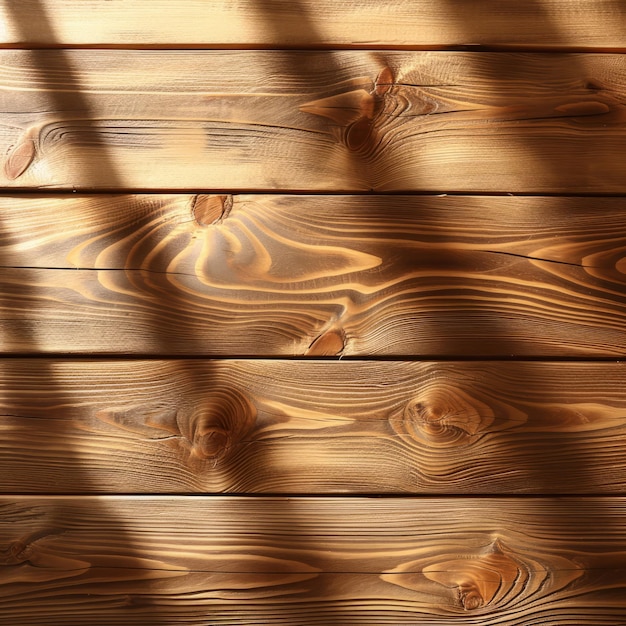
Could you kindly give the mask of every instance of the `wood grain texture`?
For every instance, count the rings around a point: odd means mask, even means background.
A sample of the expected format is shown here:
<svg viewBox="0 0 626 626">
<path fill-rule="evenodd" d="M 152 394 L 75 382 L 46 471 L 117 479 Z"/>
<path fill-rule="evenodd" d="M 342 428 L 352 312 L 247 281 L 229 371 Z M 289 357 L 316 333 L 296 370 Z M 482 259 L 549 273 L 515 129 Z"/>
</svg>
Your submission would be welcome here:
<svg viewBox="0 0 626 626">
<path fill-rule="evenodd" d="M 0 359 L 0 623 L 12 626 L 278 626 L 626 626 L 626 416 L 624 362 L 566 362 L 571 357 L 618 359 L 626 353 L 625 199 L 570 198 L 571 193 L 626 194 L 626 62 L 623 32 L 626 5 L 619 0 L 316 0 L 24 0 L 0 2 L 0 191 L 57 191 L 57 195 L 0 197 L 0 352 L 31 357 Z M 431 356 L 431 362 L 335 360 L 372 355 Z M 174 359 L 178 356 L 298 356 L 299 360 Z M 263 195 L 281 192 L 373 192 L 357 197 Z M 477 357 L 563 357 L 560 362 L 478 361 Z M 71 197 L 75 191 L 150 192 L 155 195 Z M 439 192 L 444 197 L 382 196 L 379 192 Z M 480 197 L 487 192 L 537 194 L 537 198 Z M 100 355 L 100 360 L 40 357 L 78 353 Z M 475 193 L 475 197 L 445 197 L 446 192 Z"/>
<path fill-rule="evenodd" d="M 160 492 L 317 493 L 390 493 L 479 494 L 534 493 L 621 494 L 626 487 L 626 364 L 504 363 L 314 362 L 292 361 L 54 361 L 0 360 L 0 475 L 5 493 L 156 493 Z"/>
<path fill-rule="evenodd" d="M 333 2 L 329 0 L 301 0 L 289 2 L 278 0 L 241 0 L 234 2 L 219 0 L 179 0 L 175 2 L 135 0 L 21 0 L 0 5 L 0 42 L 4 44 L 31 46 L 80 45 L 183 46 L 295 46 L 307 48 L 314 46 L 443 46 L 466 45 L 620 47 L 624 46 L 623 25 L 626 14 L 621 0 L 537 0 L 521 2 L 517 0 L 368 0 Z"/>
<path fill-rule="evenodd" d="M 613 626 L 626 624 L 626 501 L 622 498 L 505 500 L 347 499 L 143 498 L 90 498 L 3 498 L 0 513 L 1 577 L 0 582 L 0 617 L 11 626 L 106 624 L 217 624 L 362 625 L 457 624 L 522 626 L 543 624 Z"/>
<path fill-rule="evenodd" d="M 24 188 L 89 189 L 385 191 L 550 192 L 626 193 L 626 162 L 621 158 L 626 131 L 626 56 L 597 54 L 535 54 L 366 51 L 222 51 L 4 50 L 0 55 L 0 87 L 4 92 L 0 122 L 1 186 Z"/>
<path fill-rule="evenodd" d="M 183 355 L 343 356 L 392 355 L 461 356 L 622 356 L 626 350 L 626 237 L 624 230 L 626 206 L 621 198 L 359 197 L 245 195 L 41 197 L 5 197 L 0 199 L 0 344 L 5 353 L 73 353 Z"/>
</svg>

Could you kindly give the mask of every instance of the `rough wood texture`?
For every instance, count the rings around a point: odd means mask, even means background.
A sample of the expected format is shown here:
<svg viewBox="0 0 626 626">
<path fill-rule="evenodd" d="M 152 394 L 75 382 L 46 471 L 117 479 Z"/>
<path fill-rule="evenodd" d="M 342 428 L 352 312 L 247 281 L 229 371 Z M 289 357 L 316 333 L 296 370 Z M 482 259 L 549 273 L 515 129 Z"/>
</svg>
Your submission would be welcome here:
<svg viewBox="0 0 626 626">
<path fill-rule="evenodd" d="M 45 197 L 0 197 L 0 353 L 32 357 L 0 361 L 0 623 L 10 626 L 626 626 L 626 402 L 624 356 L 626 352 L 626 204 L 623 197 L 574 199 L 574 193 L 626 194 L 626 64 L 624 30 L 626 3 L 618 0 L 0 0 L 0 191 L 57 191 Z M 174 359 L 179 356 L 299 356 L 301 361 Z M 336 360 L 374 355 L 431 356 L 431 362 Z M 474 193 L 472 198 L 387 196 L 375 192 Z M 477 361 L 492 356 L 562 357 L 560 362 Z M 50 354 L 93 353 L 101 360 L 41 358 Z M 87 196 L 84 191 L 149 192 L 156 195 Z M 318 197 L 268 195 L 288 191 L 321 192 Z M 333 192 L 366 192 L 360 196 L 332 197 Z M 573 356 L 607 361 L 567 363 Z"/>
<path fill-rule="evenodd" d="M 172 498 L 90 498 L 4 498 L 0 510 L 0 561 L 2 565 L 0 617 L 4 623 L 19 626 L 146 624 L 313 625 L 497 625 L 626 625 L 626 503 L 624 499 L 443 500 Z"/>
<path fill-rule="evenodd" d="M 0 87 L 4 90 L 0 130 L 0 154 L 6 154 L 0 173 L 0 185 L 24 188 L 222 190 L 420 191 L 581 192 L 626 193 L 626 162 L 621 158 L 626 134 L 626 57 L 619 55 L 566 55 L 422 52 L 136 51 L 4 51 L 0 55 Z"/>
<path fill-rule="evenodd" d="M 297 46 L 307 48 L 314 46 L 356 46 L 373 48 L 383 46 L 445 46 L 466 45 L 612 47 L 624 47 L 624 21 L 626 14 L 622 0 L 410 0 L 343 0 L 339 2 L 328 0 L 241 0 L 234 2 L 219 0 L 123 0 L 27 0 L 7 1 L 0 8 L 0 44 L 34 46 L 77 45 L 186 46 Z"/>
<path fill-rule="evenodd" d="M 626 350 L 626 234 L 626 206 L 621 199 L 565 198 L 252 196 L 5 197 L 0 199 L 0 343 L 5 353 L 60 352 L 159 354 L 302 356 L 364 355 L 491 356 L 622 356 Z"/>
<path fill-rule="evenodd" d="M 7 360 L 0 362 L 3 391 L 0 406 L 0 471 L 4 491 L 29 493 L 204 492 L 314 493 L 347 492 L 386 493 L 623 493 L 626 486 L 626 364 L 337 362 L 267 361 L 104 361 L 94 362 Z"/>
</svg>

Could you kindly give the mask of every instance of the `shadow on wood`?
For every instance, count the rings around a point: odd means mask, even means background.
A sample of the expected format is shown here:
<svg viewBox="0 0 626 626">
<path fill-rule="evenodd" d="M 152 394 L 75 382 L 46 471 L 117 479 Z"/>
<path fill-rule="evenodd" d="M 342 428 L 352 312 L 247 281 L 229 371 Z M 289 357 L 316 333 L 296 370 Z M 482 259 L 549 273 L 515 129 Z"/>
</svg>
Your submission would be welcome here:
<svg viewBox="0 0 626 626">
<path fill-rule="evenodd" d="M 7 623 L 24 625 L 34 623 L 63 626 L 82 626 L 86 620 L 95 624 L 111 624 L 114 619 L 120 623 L 158 625 L 164 623 L 159 608 L 158 579 L 169 578 L 166 563 L 148 563 L 141 550 L 134 548 L 137 540 L 104 499 L 92 499 L 90 508 L 96 522 L 92 537 L 60 551 L 55 547 L 71 525 L 67 508 L 60 501 L 43 511 L 34 505 L 19 511 L 20 496 L 5 496 L 3 506 L 3 549 L 0 555 L 0 564 L 5 571 L 3 578 L 5 592 L 21 584 L 26 603 L 42 592 L 48 599 L 31 618 L 24 618 L 18 605 L 17 611 L 5 596 L 0 615 Z M 65 82 L 58 91 L 54 88 L 47 91 L 45 104 L 51 113 L 70 110 L 76 113 L 76 127 L 80 129 L 80 141 L 86 141 L 97 154 L 99 166 L 113 187 L 118 186 L 119 178 L 90 114 L 89 102 L 83 94 L 79 75 L 74 71 L 68 53 L 60 50 L 56 57 L 57 71 L 60 63 Z M 30 167 L 37 163 L 38 134 L 41 129 L 27 127 L 4 162 L 5 174 L 10 178 L 18 178 Z M 53 364 L 48 360 L 33 358 L 30 362 L 31 376 L 48 381 L 48 396 L 44 401 L 54 406 L 75 404 L 76 400 L 60 382 Z M 11 13 L 12 3 L 6 6 L 14 25 L 26 40 L 31 23 L 35 22 L 48 41 L 57 41 L 42 2 L 32 2 L 32 13 L 27 16 L 18 11 Z M 14 310 L 14 317 L 3 321 L 3 328 L 23 338 L 24 345 L 37 345 L 37 326 L 29 323 L 29 309 Z M 72 478 L 76 491 L 86 494 L 103 489 L 79 463 L 75 462 Z M 37 280 L 28 268 L 22 268 L 21 290 L 24 302 L 33 297 Z M 31 50 L 40 75 L 46 76 L 48 71 L 47 50 Z M 87 618 L 80 607 L 94 596 L 108 598 L 107 606 L 100 608 L 97 602 Z M 160 330 L 147 319 L 145 328 L 158 340 Z M 76 451 L 66 448 L 54 451 L 63 457 L 72 456 Z M 114 572 L 113 582 L 102 582 L 105 572 Z M 64 428 L 64 421 L 59 419 L 54 422 L 59 427 L 58 436 Z M 32 427 L 36 432 L 38 419 L 33 419 Z M 34 517 L 37 521 L 35 530 L 30 523 Z M 111 545 L 117 545 L 117 551 L 111 554 Z M 7 264 L 0 258 L 0 265 L 6 268 Z M 90 274 L 97 281 L 97 272 Z M 55 419 L 50 413 L 45 419 Z"/>
<path fill-rule="evenodd" d="M 516 543 L 489 519 L 499 502 L 493 499 L 481 510 L 467 504 L 481 520 L 470 541 L 438 531 L 446 547 L 420 552 L 420 529 L 412 531 L 410 547 L 402 546 L 390 556 L 385 553 L 380 561 L 362 561 L 375 569 L 376 585 L 358 589 L 362 601 L 356 608 L 351 597 L 360 578 L 350 577 L 346 587 L 336 590 L 336 578 L 324 575 L 341 567 L 329 537 L 345 533 L 346 520 L 332 512 L 332 500 L 326 506 L 332 519 L 321 536 L 312 534 L 307 499 L 300 500 L 295 508 L 288 499 L 260 500 L 259 508 L 269 507 L 269 520 L 286 520 L 287 547 L 272 545 L 270 551 L 291 554 L 300 550 L 296 576 L 307 578 L 318 561 L 328 569 L 316 574 L 311 586 L 296 588 L 313 606 L 310 624 L 322 619 L 337 626 L 376 618 L 379 610 L 379 578 L 392 585 L 404 600 L 419 592 L 432 599 L 434 616 L 443 604 L 461 620 L 498 618 L 504 612 L 512 619 L 525 619 L 544 610 L 543 602 L 551 602 L 551 596 L 524 595 L 525 606 L 508 606 L 520 580 L 524 589 L 533 588 L 527 581 L 534 576 L 540 577 L 536 589 L 566 589 L 572 612 L 581 601 L 588 615 L 595 600 L 576 595 L 574 583 L 582 576 L 567 544 L 552 544 L 548 556 Z M 89 520 L 90 528 L 75 544 L 67 545 L 65 535 L 75 521 L 66 513 L 73 507 L 56 508 L 61 501 L 51 498 L 49 507 L 21 509 L 20 502 L 7 504 L 12 539 L 3 553 L 3 564 L 12 567 L 10 583 L 23 584 L 22 574 L 28 579 L 23 595 L 48 584 L 47 609 L 47 624 L 84 624 L 86 614 L 91 623 L 109 624 L 113 618 L 134 624 L 166 624 L 164 615 L 174 603 L 177 619 L 201 624 L 215 616 L 203 613 L 204 580 L 194 587 L 179 582 L 191 574 L 207 574 L 207 570 L 190 572 L 187 563 L 180 567 L 181 546 L 165 547 L 165 556 L 147 558 L 145 526 L 133 527 L 106 505 L 107 498 L 89 500 L 94 509 L 75 513 Z M 168 406 L 147 416 L 141 407 L 129 414 L 112 406 L 104 419 L 123 428 L 144 428 L 142 435 L 149 436 L 158 428 L 189 443 L 188 455 L 205 469 L 210 463 L 227 465 L 234 445 L 253 426 L 257 411 L 252 400 L 228 387 L 214 387 L 209 362 L 203 379 L 210 391 L 198 388 L 197 368 L 177 363 L 171 368 L 192 386 L 191 401 L 195 406 L 199 398 L 212 397 L 206 406 L 183 407 L 189 411 L 183 434 L 176 407 Z M 438 450 L 476 445 L 494 420 L 506 424 L 507 415 L 490 415 L 487 397 L 508 397 L 511 383 L 494 374 L 492 369 L 476 370 L 463 381 L 452 381 L 443 364 L 421 396 L 413 399 L 407 408 L 408 418 L 394 423 L 407 446 L 412 445 L 412 436 Z M 329 131 L 372 189 L 380 189 L 380 180 L 405 180 L 413 175 L 386 155 L 386 128 L 394 113 L 395 73 L 380 52 L 380 72 L 371 78 L 372 88 L 325 94 L 303 105 L 302 111 L 328 120 Z M 493 468 L 503 474 L 524 467 L 536 493 L 550 493 L 551 485 L 545 479 L 556 471 L 549 461 L 550 446 L 572 445 L 568 455 L 562 455 L 561 471 L 584 474 L 576 444 L 558 434 L 564 426 L 579 427 L 589 416 L 564 412 L 563 403 L 529 365 L 518 362 L 517 383 L 541 407 L 555 406 L 554 428 L 543 447 L 542 462 L 534 465 L 535 451 L 519 451 Z M 565 518 L 571 519 L 570 500 L 527 498 L 515 515 L 541 525 L 540 535 L 559 536 L 563 531 Z M 613 617 L 624 607 L 623 554 L 614 550 L 605 562 L 601 557 L 605 544 L 594 538 L 592 563 L 608 562 L 618 574 L 613 581 L 591 588 L 607 601 Z M 70 108 L 79 110 L 80 123 L 94 152 L 102 148 L 101 164 L 113 184 L 117 176 L 101 145 L 85 99 L 68 98 L 53 90 L 49 95 L 54 110 Z M 607 536 L 622 538 L 613 509 L 600 499 L 592 515 L 568 522 L 566 537 L 577 537 L 600 527 Z M 344 351 L 346 318 L 339 315 L 311 343 L 307 356 L 338 356 Z M 37 142 L 32 129 L 24 129 L 24 135 L 5 161 L 5 171 L 16 179 L 37 161 Z M 48 361 L 38 360 L 32 363 L 36 376 L 52 381 L 48 399 L 52 406 L 81 404 L 60 383 L 58 374 Z M 280 573 L 266 570 L 268 561 L 246 566 L 249 547 L 244 534 L 236 558 L 245 564 L 237 583 L 252 588 L 264 586 L 263 575 Z M 508 54 L 492 65 L 478 62 L 496 91 L 515 73 L 519 57 Z M 240 615 L 233 615 L 232 589 L 233 579 L 226 575 L 228 586 L 215 591 L 216 620 L 239 620 Z M 303 615 L 281 597 L 278 603 L 271 594 L 260 609 L 291 625 Z M 145 317 L 145 333 L 163 354 L 171 354 L 171 348 L 160 332 L 161 316 Z M 399 537 L 410 520 L 413 506 L 416 518 L 426 516 L 424 501 L 414 498 L 408 510 L 393 513 Z M 529 138 L 523 148 L 545 169 L 547 178 L 560 167 Z M 372 530 L 364 541 L 358 525 L 348 542 L 347 555 L 357 553 L 366 539 L 368 551 L 378 536 Z M 168 279 L 162 277 L 154 289 L 163 298 L 162 311 L 175 310 L 177 303 L 168 287 Z M 36 329 L 27 324 L 27 311 L 18 311 L 15 320 L 25 341 L 36 343 Z M 234 507 L 223 522 L 224 526 L 244 524 L 243 513 L 254 510 L 251 497 L 245 507 Z M 493 343 L 511 341 L 504 316 L 490 328 Z M 88 492 L 102 488 L 84 471 L 77 471 L 74 480 Z M 293 55 L 294 65 L 289 71 L 301 78 L 311 74 L 301 56 Z M 80 82 L 69 62 L 63 70 L 73 84 L 70 92 L 81 94 Z M 522 257 L 510 259 L 522 276 L 536 259 Z M 585 70 L 574 60 L 566 80 L 581 81 Z M 426 612 L 399 617 L 408 624 L 434 618 Z M 34 282 L 29 270 L 24 270 L 25 300 L 34 295 L 29 285 Z M 21 523 L 31 526 L 34 517 L 38 528 L 26 535 L 14 536 Z M 147 500 L 132 497 L 135 519 L 143 520 L 141 507 Z M 169 534 L 159 538 L 159 551 L 169 544 L 174 516 L 170 510 Z M 259 454 L 256 462 L 268 472 L 272 471 L 272 458 Z M 364 503 L 361 520 L 384 506 Z M 46 73 L 45 51 L 36 53 L 41 72 Z M 258 3 L 260 15 L 268 15 L 272 2 Z M 454 523 L 462 527 L 465 511 L 456 509 Z M 152 280 L 137 271 L 123 280 Z M 218 543 L 215 554 L 232 551 L 232 547 Z M 234 560 L 220 562 L 221 574 L 231 567 Z M 185 603 L 200 602 L 200 616 Z M 434 515 L 452 515 L 446 504 Z M 267 26 L 279 33 L 280 25 L 270 19 Z M 508 296 L 499 293 L 481 296 L 498 300 Z M 265 534 L 276 538 L 275 533 L 266 522 Z M 603 616 L 593 615 L 589 623 L 599 624 Z M 303 28 L 312 29 L 303 10 Z M 508 531 L 510 535 L 524 534 L 525 528 Z M 515 106 L 502 95 L 502 107 Z M 104 587 L 100 586 L 103 575 L 112 575 Z M 381 245 L 380 255 L 390 254 L 387 246 Z M 144 242 L 149 249 L 157 247 L 157 242 Z M 302 550 L 291 537 L 309 547 Z M 206 557 L 204 544 L 197 549 Z M 137 425 L 138 416 L 148 423 Z M 80 599 L 80 612 L 73 612 Z M 188 519 L 179 519 L 183 528 Z M 553 40 L 559 37 L 555 26 Z M 340 598 L 335 604 L 327 599 Z"/>
</svg>

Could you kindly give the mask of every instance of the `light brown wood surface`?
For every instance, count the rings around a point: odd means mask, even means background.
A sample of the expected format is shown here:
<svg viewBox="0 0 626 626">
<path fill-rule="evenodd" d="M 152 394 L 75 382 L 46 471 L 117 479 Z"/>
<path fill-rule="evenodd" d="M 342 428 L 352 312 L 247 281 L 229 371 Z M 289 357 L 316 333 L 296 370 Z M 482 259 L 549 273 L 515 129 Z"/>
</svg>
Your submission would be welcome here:
<svg viewBox="0 0 626 626">
<path fill-rule="evenodd" d="M 289 493 L 326 493 L 335 492 L 467 494 L 506 493 L 623 493 L 626 483 L 626 363 L 462 363 L 250 361 L 126 361 L 4 360 L 0 364 L 3 393 L 0 403 L 0 471 L 4 491 L 18 493 L 156 493 L 160 492 Z"/>
<path fill-rule="evenodd" d="M 626 206 L 621 199 L 601 198 L 429 197 L 363 197 L 244 195 L 99 196 L 0 198 L 0 294 L 1 345 L 5 353 L 95 353 L 175 355 L 348 356 L 388 355 L 465 356 L 622 356 L 626 350 L 625 232 Z"/>
<path fill-rule="evenodd" d="M 620 0 L 81 0 L 0 0 L 0 473 L 0 625 L 13 626 L 626 626 L 626 396 L 623 358 L 626 353 L 626 159 L 626 4 Z"/>
<path fill-rule="evenodd" d="M 624 498 L 556 499 L 356 499 L 160 498 L 21 498 L 3 498 L 0 508 L 0 559 L 3 575 L 0 581 L 0 618 L 13 625 L 152 624 L 230 624 L 366 625 L 457 624 L 520 626 L 534 624 L 613 626 L 626 624 L 626 503 Z"/>
<path fill-rule="evenodd" d="M 375 51 L 236 51 L 4 50 L 0 55 L 0 88 L 4 91 L 0 146 L 5 161 L 0 169 L 0 186 L 68 190 L 99 189 L 382 191 L 439 191 L 549 193 L 589 192 L 618 193 L 626 192 L 626 164 L 621 157 L 625 138 L 626 57 L 619 55 L 569 55 Z"/>
<path fill-rule="evenodd" d="M 561 47 L 623 47 L 626 11 L 621 0 L 343 0 L 336 2 L 329 0 L 239 0 L 235 2 L 220 0 L 122 0 L 6 0 L 0 7 L 0 42 L 9 45 L 34 46 L 77 45 L 148 46 L 296 46 L 306 48 L 313 46 L 357 46 L 362 47 L 487 45 Z"/>
</svg>

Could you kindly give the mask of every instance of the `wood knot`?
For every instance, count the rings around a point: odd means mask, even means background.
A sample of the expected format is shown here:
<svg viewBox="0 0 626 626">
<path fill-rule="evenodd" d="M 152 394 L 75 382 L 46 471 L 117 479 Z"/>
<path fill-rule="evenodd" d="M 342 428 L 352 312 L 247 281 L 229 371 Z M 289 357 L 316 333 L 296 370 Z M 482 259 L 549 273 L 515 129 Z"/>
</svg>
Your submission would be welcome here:
<svg viewBox="0 0 626 626">
<path fill-rule="evenodd" d="M 368 107 L 362 111 L 361 116 L 346 128 L 345 141 L 347 148 L 355 152 L 361 150 L 367 146 L 375 143 L 374 132 L 376 115 L 382 110 L 382 101 L 384 97 L 390 90 L 393 85 L 394 80 L 392 71 L 389 67 L 385 67 L 380 72 L 374 84 L 374 88 L 371 94 L 371 98 L 368 102 Z"/>
<path fill-rule="evenodd" d="M 209 461 L 215 465 L 226 457 L 227 453 L 239 444 L 245 438 L 255 425 L 257 416 L 256 407 L 241 393 L 233 388 L 216 388 L 206 397 L 202 399 L 200 406 L 196 407 L 187 422 L 181 426 L 181 432 L 189 443 L 191 457 L 203 461 Z"/>
<path fill-rule="evenodd" d="M 470 611 L 478 609 L 483 606 L 484 600 L 476 589 L 471 588 L 465 589 L 459 586 L 458 597 L 460 603 L 466 611 Z"/>
<path fill-rule="evenodd" d="M 194 197 L 191 208 L 193 220 L 200 226 L 207 226 L 221 223 L 227 218 L 233 205 L 233 199 L 232 195 L 207 195 L 201 194 Z"/>
<path fill-rule="evenodd" d="M 7 178 L 11 180 L 15 180 L 25 172 L 34 160 L 36 153 L 35 141 L 26 134 L 17 145 L 10 150 L 4 165 L 4 171 Z"/>
<path fill-rule="evenodd" d="M 210 423 L 201 423 L 193 439 L 194 450 L 197 456 L 206 459 L 219 460 L 231 446 L 231 436 L 225 429 Z"/>
<path fill-rule="evenodd" d="M 343 330 L 330 330 L 317 337 L 310 345 L 304 356 L 339 356 L 345 348 L 345 343 L 346 339 Z"/>
<path fill-rule="evenodd" d="M 0 550 L 0 565 L 8 566 L 9 565 L 18 565 L 28 561 L 32 555 L 32 549 L 27 541 L 17 540 L 12 542 Z"/>
<path fill-rule="evenodd" d="M 19 565 L 23 563 L 31 561 L 35 557 L 37 552 L 36 543 L 50 535 L 58 532 L 58 530 L 48 529 L 32 533 L 31 535 L 13 541 L 4 547 L 0 547 L 0 565 Z"/>
<path fill-rule="evenodd" d="M 375 120 L 381 110 L 384 97 L 390 90 L 394 83 L 393 73 L 389 67 L 384 67 L 374 82 L 373 89 L 369 92 L 364 89 L 360 89 L 309 102 L 299 107 L 302 112 L 329 118 L 342 128 L 344 142 L 347 148 L 352 151 L 358 151 L 373 143 Z"/>
<path fill-rule="evenodd" d="M 442 598 L 442 591 L 448 596 L 449 606 L 464 613 L 469 611 L 492 612 L 515 603 L 520 605 L 532 598 L 548 597 L 566 587 L 583 574 L 580 567 L 571 561 L 556 554 L 542 554 L 531 544 L 513 549 L 497 538 L 467 553 L 467 544 L 450 545 L 445 553 L 437 552 L 434 547 L 431 554 L 423 553 L 419 561 L 413 561 L 402 564 L 381 577 L 387 581 L 407 589 L 417 590 L 426 594 Z"/>
<path fill-rule="evenodd" d="M 370 142 L 370 138 L 372 134 L 373 124 L 372 120 L 364 117 L 358 120 L 347 128 L 345 136 L 345 141 L 347 148 L 353 151 L 357 151 L 361 149 Z"/>
<path fill-rule="evenodd" d="M 395 429 L 402 434 L 408 434 L 418 440 L 426 440 L 429 445 L 442 446 L 455 446 L 474 443 L 493 421 L 495 417 L 492 408 L 460 388 L 446 384 L 427 387 L 420 396 L 409 401 L 405 407 L 401 417 L 390 420 Z"/>
<path fill-rule="evenodd" d="M 517 580 L 527 580 L 532 575 L 527 566 L 517 559 L 504 553 L 500 548 L 492 550 L 490 545 L 485 554 L 461 559 L 446 560 L 430 565 L 423 570 L 426 577 L 435 582 L 454 591 L 456 596 L 456 600 L 464 611 L 474 611 L 484 606 L 495 603 L 513 589 Z"/>
</svg>

